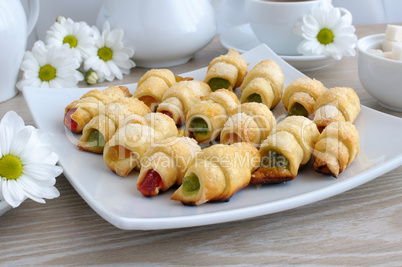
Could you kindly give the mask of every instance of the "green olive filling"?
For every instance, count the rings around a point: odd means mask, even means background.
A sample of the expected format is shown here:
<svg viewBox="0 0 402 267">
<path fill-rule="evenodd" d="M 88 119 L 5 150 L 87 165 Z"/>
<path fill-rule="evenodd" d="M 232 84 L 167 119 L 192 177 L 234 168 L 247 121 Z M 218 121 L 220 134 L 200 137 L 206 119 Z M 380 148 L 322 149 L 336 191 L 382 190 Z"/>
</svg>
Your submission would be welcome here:
<svg viewBox="0 0 402 267">
<path fill-rule="evenodd" d="M 207 122 L 203 119 L 199 117 L 196 117 L 192 119 L 190 123 L 190 131 L 197 135 L 207 135 L 209 131 Z"/>
<path fill-rule="evenodd" d="M 221 78 L 211 78 L 208 83 L 212 91 L 215 91 L 219 89 L 228 89 L 230 86 L 230 82 L 228 80 Z"/>
<path fill-rule="evenodd" d="M 89 135 L 87 141 L 92 145 L 90 146 L 96 149 L 103 149 L 106 143 L 105 137 L 104 137 L 102 133 L 97 130 L 93 130 Z"/>
<path fill-rule="evenodd" d="M 252 94 L 247 97 L 247 102 L 253 102 L 262 103 L 262 99 L 260 95 L 256 93 Z"/>
<path fill-rule="evenodd" d="M 198 192 L 200 188 L 200 184 L 199 179 L 194 173 L 191 173 L 191 174 L 183 178 L 182 187 L 183 193 L 189 195 L 194 194 Z"/>
<path fill-rule="evenodd" d="M 302 116 L 307 117 L 309 116 L 308 112 L 304 106 L 299 103 L 296 102 L 290 109 L 288 113 L 289 116 Z"/>
<path fill-rule="evenodd" d="M 284 156 L 280 153 L 276 151 L 270 150 L 267 154 L 262 157 L 262 167 L 269 168 L 287 168 L 289 165 L 289 160 Z"/>
</svg>

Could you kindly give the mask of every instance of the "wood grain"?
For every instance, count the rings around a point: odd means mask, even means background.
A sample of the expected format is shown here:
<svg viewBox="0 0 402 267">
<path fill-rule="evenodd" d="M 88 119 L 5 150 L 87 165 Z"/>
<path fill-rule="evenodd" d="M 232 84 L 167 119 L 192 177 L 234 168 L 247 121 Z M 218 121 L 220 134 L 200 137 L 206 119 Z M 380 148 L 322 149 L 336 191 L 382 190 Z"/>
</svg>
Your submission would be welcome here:
<svg viewBox="0 0 402 267">
<path fill-rule="evenodd" d="M 59 198 L 49 201 L 44 205 L 28 200 L 16 209 L 11 210 L 0 218 L 0 264 L 6 266 L 37 265 L 97 265 L 101 264 L 120 265 L 201 265 L 285 265 L 289 264 L 318 265 L 379 265 L 398 266 L 402 265 L 402 166 L 392 171 L 354 189 L 341 194 L 309 205 L 286 211 L 241 221 L 191 228 L 154 231 L 123 231 L 111 225 L 94 212 L 76 192 L 63 175 L 58 177 L 56 185 L 61 194 Z M 359 81 L 357 73 L 357 57 L 344 59 L 323 70 L 305 72 L 308 76 L 321 80 L 326 87 L 339 86 L 349 86 L 357 91 L 363 104 L 378 110 L 400 117 L 402 114 L 384 109 L 364 91 Z M 171 69 L 177 74 L 206 66 L 212 58 L 227 51 L 220 45 L 218 35 L 211 44 L 195 56 L 189 63 Z M 0 118 L 12 108 L 22 116 L 27 124 L 33 124 L 33 120 L 21 94 L 10 100 L 0 104 Z M 359 36 L 382 32 L 387 25 L 365 25 L 357 27 Z M 136 82 L 147 69 L 136 68 L 122 81 L 114 81 L 115 84 Z"/>
</svg>

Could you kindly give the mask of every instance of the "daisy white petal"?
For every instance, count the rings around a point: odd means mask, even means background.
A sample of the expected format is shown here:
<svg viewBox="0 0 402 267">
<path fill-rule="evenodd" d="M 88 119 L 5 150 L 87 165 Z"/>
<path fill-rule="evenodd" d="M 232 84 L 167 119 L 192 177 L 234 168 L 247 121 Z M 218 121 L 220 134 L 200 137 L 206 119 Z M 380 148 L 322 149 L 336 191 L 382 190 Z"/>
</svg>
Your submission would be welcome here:
<svg viewBox="0 0 402 267">
<path fill-rule="evenodd" d="M 24 128 L 17 132 L 10 143 L 10 149 L 9 153 L 10 153 L 16 156 L 21 157 L 24 152 L 25 147 L 28 145 L 30 137 L 31 137 L 32 133 L 32 128 L 30 127 L 24 127 Z"/>
<path fill-rule="evenodd" d="M 20 130 L 24 128 L 25 126 L 24 122 L 21 117 L 19 117 L 17 113 L 13 111 L 8 111 L 4 116 L 0 122 L 0 157 L 8 154 L 10 149 L 9 145 L 12 141 L 13 140 L 13 136 L 17 134 Z"/>
<path fill-rule="evenodd" d="M 45 203 L 44 198 L 54 198 L 59 196 L 59 192 L 54 186 L 56 177 L 62 173 L 62 168 L 56 165 L 58 158 L 57 154 L 53 151 L 53 147 L 51 143 L 51 135 L 41 131 L 31 126 L 26 126 L 21 118 L 14 112 L 10 110 L 3 118 L 0 123 L 0 186 L 1 190 L 0 195 L 0 199 L 4 199 L 11 206 L 16 207 L 20 205 L 26 198 L 30 198 L 38 202 Z"/>
<path fill-rule="evenodd" d="M 25 54 L 25 59 L 27 59 L 23 61 L 21 65 L 21 70 L 27 72 L 32 71 L 32 73 L 37 73 L 39 70 L 39 63 L 38 63 L 36 58 L 32 52 L 31 51 L 27 51 Z"/>
<path fill-rule="evenodd" d="M 47 55 L 48 50 L 45 45 L 42 41 L 36 41 L 33 46 L 32 51 L 32 53 L 39 66 L 46 65 Z M 27 58 L 23 60 L 29 60 L 29 58 Z M 29 52 L 30 51 L 26 52 L 29 53 Z M 24 64 L 24 63 L 25 62 L 21 63 Z"/>
<path fill-rule="evenodd" d="M 338 21 L 340 18 L 340 14 L 339 9 L 336 9 L 334 8 L 330 10 L 327 13 L 326 19 L 326 23 L 324 25 L 325 27 L 333 29 L 333 28 L 337 26 L 341 26 L 343 24 L 338 23 Z"/>
<path fill-rule="evenodd" d="M 332 8 L 333 8 L 332 3 L 331 4 L 332 0 L 320 0 L 321 2 L 320 4 L 323 10 L 328 10 Z"/>
<path fill-rule="evenodd" d="M 48 32 L 47 30 L 46 42 L 50 47 L 55 46 L 61 46 L 67 43 L 72 51 L 73 56 L 77 59 L 80 64 L 85 59 L 90 55 L 90 51 L 95 43 L 93 36 L 92 28 L 84 22 L 75 22 L 69 18 L 60 18 L 59 22 L 55 22 Z"/>
<path fill-rule="evenodd" d="M 25 175 L 21 175 L 21 176 L 18 180 L 18 182 L 22 190 L 26 192 L 30 192 L 32 195 L 33 196 L 40 196 L 42 195 L 42 191 L 40 186 L 37 185 L 40 183 L 35 183 L 34 180 L 33 180 Z"/>
<path fill-rule="evenodd" d="M 26 71 L 24 74 L 24 75 L 25 80 L 23 81 L 29 80 L 33 81 L 36 80 L 36 79 L 38 75 L 39 69 L 36 71 Z M 28 85 L 30 84 L 29 82 Z"/>
<path fill-rule="evenodd" d="M 17 83 L 17 87 L 20 89 L 26 86 L 38 87 L 42 87 L 42 82 L 38 79 L 36 77 L 31 79 L 27 78 L 23 79 L 25 80 L 21 80 Z"/>
<path fill-rule="evenodd" d="M 109 61 L 108 60 L 107 65 L 111 72 L 113 76 L 114 76 L 118 79 L 120 80 L 123 79 L 123 75 L 121 70 L 119 68 L 113 61 Z"/>
<path fill-rule="evenodd" d="M 342 18 L 345 22 L 345 23 L 350 25 L 352 24 L 352 20 L 353 20 L 352 16 L 350 12 L 348 12 L 342 16 Z"/>
<path fill-rule="evenodd" d="M 0 122 L 0 124 L 7 124 L 13 134 L 17 133 L 25 127 L 25 124 L 22 118 L 14 111 L 10 111 L 6 113 Z"/>
<path fill-rule="evenodd" d="M 28 164 L 24 166 L 24 170 L 28 173 L 29 173 L 30 177 L 34 179 L 35 180 L 48 180 L 48 177 L 55 177 L 61 174 L 62 170 L 61 167 L 57 166 L 51 166 L 48 164 Z"/>
<path fill-rule="evenodd" d="M 128 61 L 129 58 L 127 54 L 123 53 L 116 53 L 112 56 L 119 61 L 115 62 L 117 63 L 118 62 L 119 64 L 123 66 L 127 66 L 127 68 L 128 68 L 133 65 L 132 64 L 132 63 Z"/>
<path fill-rule="evenodd" d="M 19 179 L 20 181 L 19 182 L 20 186 L 24 192 L 25 196 L 39 203 L 45 203 L 45 202 L 42 198 L 42 197 L 37 196 L 42 194 L 39 187 L 35 184 L 31 182 L 27 181 L 26 177 L 24 176 L 23 176 Z"/>
<path fill-rule="evenodd" d="M 351 56 L 355 55 L 355 50 L 354 50 L 357 39 L 354 26 L 350 24 L 352 20 L 348 14 L 341 16 L 341 12 L 339 8 L 334 8 L 332 5 L 330 0 L 321 0 L 320 5 L 312 9 L 311 13 L 303 17 L 301 23 L 297 23 L 295 27 L 294 32 L 306 39 L 298 45 L 298 52 L 304 55 L 325 55 L 330 56 L 339 61 L 344 56 Z"/>
<path fill-rule="evenodd" d="M 52 191 L 49 186 L 53 186 L 53 183 L 47 183 L 43 181 L 35 181 L 33 180 L 29 177 L 25 175 L 24 175 L 19 178 L 20 187 L 23 192 L 28 192 L 33 196 L 39 198 L 44 198 L 42 197 L 51 198 L 55 198 L 53 197 L 52 196 Z M 55 197 L 59 195 L 54 193 Z"/>
<path fill-rule="evenodd" d="M 39 87 L 76 87 L 79 81 L 83 80 L 83 76 L 76 69 L 81 65 L 76 58 L 74 58 L 68 44 L 65 44 L 61 46 L 46 47 L 42 41 L 36 41 L 31 52 L 26 52 L 22 65 L 24 67 L 21 69 L 23 72 L 22 79 L 18 82 L 17 86 L 20 90 L 24 86 L 29 85 Z M 60 73 L 64 76 L 60 78 L 58 73 Z M 63 77 L 69 77 L 64 79 Z"/>
<path fill-rule="evenodd" d="M 116 29 L 112 31 L 108 33 L 109 34 L 105 36 L 105 45 L 109 47 L 112 47 L 116 49 L 120 49 L 123 48 L 122 41 L 124 33 L 124 32 L 125 31 Z"/>
<path fill-rule="evenodd" d="M 111 81 L 115 79 L 122 79 L 122 74 L 129 74 L 131 68 L 135 67 L 135 63 L 130 59 L 135 52 L 131 49 L 124 46 L 123 40 L 124 32 L 123 30 L 115 29 L 111 30 L 108 22 L 104 23 L 102 33 L 97 30 L 93 31 L 96 39 L 95 44 L 96 49 L 84 62 L 84 69 L 87 71 L 91 69 L 95 71 L 99 77 L 99 82 L 106 80 Z"/>
<path fill-rule="evenodd" d="M 2 182 L 3 183 L 2 187 L 2 191 L 3 197 L 6 202 L 13 207 L 17 207 L 21 204 L 20 203 L 24 201 L 24 196 L 23 191 L 19 185 L 18 187 L 17 181 L 9 179 L 3 179 Z"/>
</svg>

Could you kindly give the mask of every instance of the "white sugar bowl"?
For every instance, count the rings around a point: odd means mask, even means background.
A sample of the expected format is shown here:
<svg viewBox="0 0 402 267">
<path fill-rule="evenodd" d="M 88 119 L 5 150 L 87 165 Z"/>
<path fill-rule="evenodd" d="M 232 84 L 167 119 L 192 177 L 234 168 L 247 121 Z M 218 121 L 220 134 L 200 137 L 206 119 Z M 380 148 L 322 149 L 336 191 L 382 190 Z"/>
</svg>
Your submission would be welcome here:
<svg viewBox="0 0 402 267">
<path fill-rule="evenodd" d="M 124 44 L 135 51 L 133 59 L 137 66 L 149 68 L 157 68 L 173 66 L 183 64 L 193 57 L 195 53 L 203 48 L 211 42 L 217 31 L 215 13 L 209 0 L 105 0 L 98 14 L 97 23 L 98 28 L 102 29 L 104 21 L 109 21 L 111 29 L 124 29 Z"/>
<path fill-rule="evenodd" d="M 393 60 L 372 53 L 371 50 L 377 50 L 381 49 L 381 45 L 385 37 L 385 34 L 376 34 L 364 37 L 358 40 L 357 44 L 358 56 L 358 71 L 360 80 L 365 90 L 383 106 L 389 109 L 402 112 L 402 61 Z"/>
</svg>

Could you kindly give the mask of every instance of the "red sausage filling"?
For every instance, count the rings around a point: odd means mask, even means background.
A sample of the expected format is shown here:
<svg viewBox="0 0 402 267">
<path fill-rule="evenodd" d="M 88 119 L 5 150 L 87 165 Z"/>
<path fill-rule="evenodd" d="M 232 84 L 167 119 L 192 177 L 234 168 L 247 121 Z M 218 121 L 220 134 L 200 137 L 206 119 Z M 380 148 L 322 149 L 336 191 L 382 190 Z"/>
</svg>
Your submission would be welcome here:
<svg viewBox="0 0 402 267">
<path fill-rule="evenodd" d="M 145 174 L 145 177 L 141 184 L 137 187 L 140 192 L 145 196 L 153 196 L 157 195 L 159 190 L 158 189 L 162 187 L 162 181 L 161 177 L 158 172 L 152 169 Z"/>
<path fill-rule="evenodd" d="M 72 119 L 71 116 L 77 109 L 78 108 L 72 108 L 68 110 L 65 115 L 64 122 L 65 126 L 70 130 L 74 132 L 77 132 L 77 128 L 78 126 L 77 122 Z"/>
<path fill-rule="evenodd" d="M 173 119 L 173 114 L 171 112 L 164 110 L 163 110 L 159 112 L 168 116 Z"/>
</svg>

